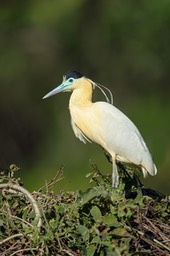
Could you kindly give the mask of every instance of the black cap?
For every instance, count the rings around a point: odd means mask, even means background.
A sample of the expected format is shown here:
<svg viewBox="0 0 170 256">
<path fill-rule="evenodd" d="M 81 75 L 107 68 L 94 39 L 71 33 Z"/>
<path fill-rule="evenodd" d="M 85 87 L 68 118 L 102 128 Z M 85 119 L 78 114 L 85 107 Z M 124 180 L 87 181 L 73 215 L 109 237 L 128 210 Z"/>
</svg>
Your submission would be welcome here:
<svg viewBox="0 0 170 256">
<path fill-rule="evenodd" d="M 77 79 L 83 77 L 84 75 L 76 71 L 68 71 L 65 76 L 66 80 L 70 78 L 74 78 Z"/>
</svg>

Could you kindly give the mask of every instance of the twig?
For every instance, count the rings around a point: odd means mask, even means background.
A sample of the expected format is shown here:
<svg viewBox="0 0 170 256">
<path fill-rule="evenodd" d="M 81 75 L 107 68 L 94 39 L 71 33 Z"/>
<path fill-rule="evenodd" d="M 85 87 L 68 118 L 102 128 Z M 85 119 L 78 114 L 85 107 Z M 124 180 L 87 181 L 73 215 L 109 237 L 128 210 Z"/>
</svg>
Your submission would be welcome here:
<svg viewBox="0 0 170 256">
<path fill-rule="evenodd" d="M 164 234 L 162 234 L 162 233 L 158 227 L 154 225 L 156 224 L 153 223 L 153 221 L 150 221 L 145 215 L 144 218 L 150 225 L 153 229 L 153 234 L 155 232 L 156 234 L 157 232 L 163 241 L 165 238 Z M 147 227 L 146 225 L 146 229 L 149 229 Z"/>
<path fill-rule="evenodd" d="M 24 235 L 20 233 L 19 234 L 15 234 L 1 241 L 0 240 L 0 244 L 1 246 L 4 242 L 5 243 L 10 240 L 17 237 L 21 237 Z"/>
<path fill-rule="evenodd" d="M 156 243 L 165 249 L 169 252 L 170 252 L 170 248 L 163 244 L 161 242 L 154 238 L 155 239 L 152 239 L 150 240 Z M 140 235 L 145 237 L 145 234 L 142 232 L 137 230 L 137 233 L 140 234 Z"/>
<path fill-rule="evenodd" d="M 62 252 L 63 252 L 70 256 L 75 256 L 76 254 L 75 253 L 73 254 L 74 253 L 67 251 L 69 250 L 63 249 Z"/>
<path fill-rule="evenodd" d="M 34 226 L 30 223 L 23 219 L 14 215 L 10 215 L 11 218 L 16 219 L 31 227 L 34 228 Z M 1 216 L 3 214 L 1 213 L 0 213 Z"/>
<path fill-rule="evenodd" d="M 58 182 L 63 179 L 63 171 L 64 173 L 63 168 L 63 167 L 62 165 L 60 169 L 59 169 L 54 177 L 38 190 L 39 192 L 43 192 L 41 191 L 45 189 L 47 190 L 53 186 Z"/>
<path fill-rule="evenodd" d="M 3 188 L 9 189 L 13 189 L 18 191 L 24 194 L 29 200 L 32 205 L 33 208 L 35 213 L 35 217 L 37 220 L 37 227 L 40 228 L 42 224 L 41 214 L 37 204 L 35 200 L 29 191 L 22 187 L 16 184 L 12 184 L 4 183 L 5 184 L 0 184 L 0 189 L 5 189 Z"/>
<path fill-rule="evenodd" d="M 45 252 L 41 249 L 39 248 L 24 248 L 26 249 L 21 249 L 16 251 L 9 256 L 13 256 L 21 252 L 30 251 L 39 251 L 43 253 Z"/>
</svg>

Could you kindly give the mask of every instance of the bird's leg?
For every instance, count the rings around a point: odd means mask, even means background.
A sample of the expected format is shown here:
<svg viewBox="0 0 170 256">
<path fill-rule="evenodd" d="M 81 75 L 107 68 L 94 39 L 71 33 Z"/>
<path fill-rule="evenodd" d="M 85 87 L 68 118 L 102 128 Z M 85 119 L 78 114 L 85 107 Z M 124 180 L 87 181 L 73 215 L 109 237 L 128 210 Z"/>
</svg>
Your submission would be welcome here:
<svg viewBox="0 0 170 256">
<path fill-rule="evenodd" d="M 119 176 L 116 163 L 114 159 L 112 160 L 113 164 L 112 179 L 112 187 L 113 187 L 117 188 L 119 185 Z"/>
<path fill-rule="evenodd" d="M 115 156 L 114 156 L 110 154 L 104 149 L 104 153 L 106 157 L 110 164 L 111 162 L 112 164 L 112 169 L 113 167 L 112 174 L 112 187 L 113 187 L 117 188 L 119 185 L 119 176 L 116 163 Z"/>
</svg>

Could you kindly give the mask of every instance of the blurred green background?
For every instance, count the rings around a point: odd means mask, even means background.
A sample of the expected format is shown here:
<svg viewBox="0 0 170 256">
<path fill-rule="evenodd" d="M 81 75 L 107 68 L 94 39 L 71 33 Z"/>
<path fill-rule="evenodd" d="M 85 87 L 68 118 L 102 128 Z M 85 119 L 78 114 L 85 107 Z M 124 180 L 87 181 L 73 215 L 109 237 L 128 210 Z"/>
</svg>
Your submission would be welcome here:
<svg viewBox="0 0 170 256">
<path fill-rule="evenodd" d="M 0 169 L 7 168 L 11 163 L 15 163 L 22 168 L 19 174 L 22 178 L 26 187 L 31 190 L 37 189 L 54 176 L 57 170 L 63 165 L 65 179 L 56 186 L 56 190 L 63 189 L 67 190 L 84 189 L 89 186 L 89 180 L 85 178 L 86 174 L 92 171 L 91 162 L 96 163 L 103 173 L 111 173 L 111 166 L 106 160 L 100 147 L 93 144 L 84 144 L 74 137 L 70 124 L 70 118 L 68 110 L 68 103 L 70 94 L 61 94 L 43 101 L 42 96 L 61 83 L 63 75 L 69 70 L 78 70 L 94 81 L 109 87 L 114 95 L 114 104 L 134 121 L 142 134 L 152 154 L 159 171 L 157 177 L 150 177 L 144 181 L 146 185 L 165 193 L 170 193 L 169 181 L 170 177 L 170 102 L 169 98 L 170 88 L 170 1 L 147 0 L 137 1 L 131 0 L 123 1 L 119 0 L 111 1 L 100 0 L 38 1 L 28 0 L 26 1 L 0 1 L 0 118 L 1 122 L 0 129 Z M 96 94 L 97 99 L 103 99 L 101 95 Z"/>
</svg>

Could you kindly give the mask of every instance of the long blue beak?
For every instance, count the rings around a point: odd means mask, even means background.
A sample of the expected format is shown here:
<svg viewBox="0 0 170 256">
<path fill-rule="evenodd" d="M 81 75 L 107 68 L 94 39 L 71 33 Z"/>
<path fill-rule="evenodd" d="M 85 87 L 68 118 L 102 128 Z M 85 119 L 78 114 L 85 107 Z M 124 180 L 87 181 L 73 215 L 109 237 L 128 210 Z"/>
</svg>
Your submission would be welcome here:
<svg viewBox="0 0 170 256">
<path fill-rule="evenodd" d="M 48 93 L 43 97 L 43 99 L 47 98 L 59 93 L 64 91 L 66 89 L 66 85 L 67 84 L 63 83 Z"/>
</svg>

